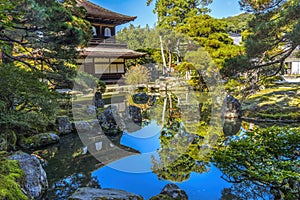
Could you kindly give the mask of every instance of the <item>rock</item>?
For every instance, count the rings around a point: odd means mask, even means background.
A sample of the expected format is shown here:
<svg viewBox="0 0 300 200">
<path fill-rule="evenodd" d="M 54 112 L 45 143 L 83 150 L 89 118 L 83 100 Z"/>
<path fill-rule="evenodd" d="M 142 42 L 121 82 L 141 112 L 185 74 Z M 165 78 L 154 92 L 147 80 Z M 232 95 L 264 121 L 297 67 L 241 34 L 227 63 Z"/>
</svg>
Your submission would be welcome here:
<svg viewBox="0 0 300 200">
<path fill-rule="evenodd" d="M 120 126 L 121 122 L 121 119 L 118 113 L 118 110 L 116 106 L 110 106 L 106 108 L 104 112 L 98 115 L 98 118 L 100 126 L 103 132 L 109 136 L 115 136 L 120 135 L 122 126 L 121 128 Z"/>
<path fill-rule="evenodd" d="M 188 200 L 188 197 L 185 191 L 181 189 L 176 185 L 172 183 L 171 184 L 167 184 L 162 190 L 160 194 L 155 196 L 149 199 L 152 200 L 184 200 Z"/>
<path fill-rule="evenodd" d="M 225 119 L 224 121 L 223 128 L 223 132 L 225 136 L 231 136 L 237 134 L 240 130 L 242 125 L 242 121 L 239 119 Z"/>
<path fill-rule="evenodd" d="M 223 102 L 222 109 L 222 118 L 229 118 L 227 119 L 236 118 L 241 118 L 243 114 L 242 109 L 242 107 L 239 101 L 231 95 L 227 95 Z"/>
<path fill-rule="evenodd" d="M 125 114 L 126 112 L 126 118 L 129 119 L 134 122 L 142 122 L 142 118 L 141 109 L 139 107 L 133 106 L 128 106 L 126 109 Z"/>
<path fill-rule="evenodd" d="M 90 105 L 88 105 L 86 111 L 89 115 L 96 115 L 96 110 L 97 110 L 96 106 Z"/>
<path fill-rule="evenodd" d="M 77 121 L 73 123 L 75 128 L 77 131 L 78 132 L 84 132 L 92 130 L 92 126 L 86 121 Z"/>
<path fill-rule="evenodd" d="M 139 195 L 132 193 L 127 192 L 122 190 L 112 189 L 99 189 L 87 187 L 83 187 L 85 188 L 80 188 L 72 195 L 67 199 L 72 200 L 92 200 L 96 199 L 107 200 L 143 200 L 143 198 Z"/>
<path fill-rule="evenodd" d="M 102 99 L 102 93 L 98 91 L 97 91 L 94 96 L 93 101 L 96 108 L 103 108 L 104 106 L 104 101 Z"/>
<path fill-rule="evenodd" d="M 47 178 L 46 173 L 42 167 L 42 166 L 37 158 L 26 153 L 22 152 L 16 152 L 16 153 L 8 157 L 12 160 L 17 160 L 20 162 L 20 166 L 21 168 L 24 172 L 26 177 L 25 180 L 25 188 L 28 193 L 35 199 L 43 199 L 43 197 L 46 193 L 48 186 Z"/>
<path fill-rule="evenodd" d="M 132 97 L 132 98 L 134 102 L 134 103 L 139 104 L 146 104 L 148 102 L 149 98 L 149 96 L 145 93 L 136 93 L 138 94 L 134 94 Z"/>
<path fill-rule="evenodd" d="M 93 129 L 97 129 L 98 131 L 99 127 L 99 121 L 96 119 L 92 119 L 94 120 L 90 120 L 89 123 Z"/>
<path fill-rule="evenodd" d="M 57 116 L 56 122 L 58 126 L 58 133 L 61 134 L 67 134 L 72 132 L 72 126 L 69 120 L 69 117 L 65 116 L 59 116 L 58 118 Z"/>
<path fill-rule="evenodd" d="M 60 137 L 57 134 L 49 132 L 50 133 L 43 133 L 35 135 L 25 138 L 26 137 L 20 138 L 20 139 L 18 143 L 21 147 L 27 149 L 31 148 L 36 149 L 36 148 L 46 146 L 57 143 L 60 141 Z"/>
</svg>

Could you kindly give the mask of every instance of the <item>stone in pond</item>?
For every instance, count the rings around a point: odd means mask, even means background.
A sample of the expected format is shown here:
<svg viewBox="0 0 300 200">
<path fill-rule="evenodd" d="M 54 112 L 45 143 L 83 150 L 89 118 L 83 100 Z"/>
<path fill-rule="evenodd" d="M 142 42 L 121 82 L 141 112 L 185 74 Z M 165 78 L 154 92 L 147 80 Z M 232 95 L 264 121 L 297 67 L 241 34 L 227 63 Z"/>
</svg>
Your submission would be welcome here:
<svg viewBox="0 0 300 200">
<path fill-rule="evenodd" d="M 59 116 L 58 118 L 57 116 L 56 122 L 58 126 L 58 133 L 61 134 L 67 134 L 72 132 L 72 126 L 69 120 L 69 117 L 65 116 Z"/>
<path fill-rule="evenodd" d="M 75 193 L 68 198 L 68 200 L 93 200 L 97 199 L 106 200 L 143 200 L 143 198 L 139 195 L 122 190 L 112 189 L 99 189 L 88 187 L 82 187 L 84 188 L 79 188 Z"/>
<path fill-rule="evenodd" d="M 28 137 L 24 137 L 19 140 L 18 143 L 22 148 L 28 149 L 30 148 L 35 149 L 37 148 L 46 146 L 57 143 L 60 141 L 60 137 L 57 134 L 49 132 L 50 133 L 44 133 L 38 134 Z"/>
<path fill-rule="evenodd" d="M 176 185 L 172 183 L 169 184 L 168 184 L 162 189 L 161 193 L 149 199 L 152 200 L 188 200 L 188 197 L 185 191 L 181 189 Z"/>
<path fill-rule="evenodd" d="M 138 94 L 134 94 L 132 97 L 132 98 L 134 102 L 134 103 L 139 104 L 146 104 L 148 102 L 149 98 L 149 96 L 145 93 L 136 93 Z"/>
<path fill-rule="evenodd" d="M 241 118 L 243 114 L 242 109 L 242 107 L 239 101 L 231 95 L 227 95 L 223 102 L 222 109 L 222 118 L 229 118 L 227 119 L 236 118 Z"/>
</svg>

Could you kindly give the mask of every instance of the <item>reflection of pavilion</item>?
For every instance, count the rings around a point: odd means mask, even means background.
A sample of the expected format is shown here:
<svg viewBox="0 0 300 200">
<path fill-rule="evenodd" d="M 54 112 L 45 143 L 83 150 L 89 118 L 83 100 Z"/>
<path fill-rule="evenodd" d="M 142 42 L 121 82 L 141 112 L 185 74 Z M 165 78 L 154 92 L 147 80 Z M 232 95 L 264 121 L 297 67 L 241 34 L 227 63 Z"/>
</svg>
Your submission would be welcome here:
<svg viewBox="0 0 300 200">
<path fill-rule="evenodd" d="M 98 160 L 103 164 L 106 165 L 110 163 L 125 157 L 137 154 L 139 154 L 139 152 L 138 151 L 134 149 L 120 144 L 120 139 L 122 135 L 122 133 L 120 136 L 112 137 L 111 138 L 100 132 L 96 132 L 90 133 L 90 132 L 85 135 L 81 135 L 80 134 L 82 142 L 87 146 L 83 148 L 85 148 Z"/>
</svg>

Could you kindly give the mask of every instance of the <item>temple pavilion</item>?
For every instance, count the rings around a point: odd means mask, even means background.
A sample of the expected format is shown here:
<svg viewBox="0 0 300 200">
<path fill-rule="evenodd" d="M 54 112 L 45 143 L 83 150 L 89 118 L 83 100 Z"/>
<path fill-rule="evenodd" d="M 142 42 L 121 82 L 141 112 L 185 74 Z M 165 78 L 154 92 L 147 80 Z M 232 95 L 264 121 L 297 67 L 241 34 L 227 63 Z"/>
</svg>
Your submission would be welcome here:
<svg viewBox="0 0 300 200">
<path fill-rule="evenodd" d="M 136 16 L 128 16 L 111 11 L 104 8 L 100 6 L 85 0 L 77 0 L 78 5 L 84 7 L 86 10 L 86 19 L 91 23 L 93 30 L 93 38 L 87 47 L 81 50 L 80 55 L 80 59 L 78 59 L 78 64 L 82 65 L 82 70 L 99 78 L 107 83 L 111 82 L 115 82 L 119 80 L 126 71 L 125 63 L 126 59 L 135 59 L 146 55 L 141 53 L 128 49 L 126 44 L 117 44 L 115 40 L 116 26 L 127 23 L 136 19 Z"/>
</svg>

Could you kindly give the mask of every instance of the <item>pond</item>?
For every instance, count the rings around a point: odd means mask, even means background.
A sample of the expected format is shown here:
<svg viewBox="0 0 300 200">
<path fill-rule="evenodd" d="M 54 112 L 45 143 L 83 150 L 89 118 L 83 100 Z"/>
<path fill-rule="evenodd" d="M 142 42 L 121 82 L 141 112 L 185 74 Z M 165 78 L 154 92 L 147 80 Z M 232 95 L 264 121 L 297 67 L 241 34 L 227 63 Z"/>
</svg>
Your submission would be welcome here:
<svg viewBox="0 0 300 200">
<path fill-rule="evenodd" d="M 124 190 L 138 194 L 147 199 L 160 193 L 163 187 L 169 183 L 174 183 L 186 192 L 190 200 L 206 199 L 204 200 L 231 199 L 233 194 L 243 192 L 251 196 L 252 184 L 237 186 L 222 179 L 222 172 L 210 162 L 210 153 L 213 147 L 218 143 L 220 138 L 234 138 L 243 133 L 242 121 L 220 121 L 216 114 L 211 112 L 212 108 L 203 94 L 184 92 L 175 94 L 171 92 L 167 94 L 152 98 L 150 103 L 148 96 L 143 93 L 137 93 L 146 96 L 146 102 L 140 102 L 132 95 L 124 95 L 124 98 L 111 99 L 110 108 L 108 104 L 105 109 L 119 116 L 114 116 L 117 125 L 121 132 L 112 136 L 104 133 L 100 126 L 90 131 L 79 131 L 71 135 L 63 136 L 60 144 L 35 152 L 44 158 L 47 163 L 45 168 L 49 179 L 49 199 L 65 199 L 79 187 L 98 184 L 103 188 L 111 188 Z M 143 114 L 129 118 L 127 113 L 134 112 L 129 109 L 130 105 Z M 82 110 L 77 120 L 92 119 L 82 115 Z M 268 200 L 269 195 L 266 191 L 262 191 L 264 198 Z M 88 106 L 92 102 L 87 102 Z M 72 111 L 75 116 L 76 111 Z M 206 100 L 199 101 L 201 98 Z"/>
</svg>

